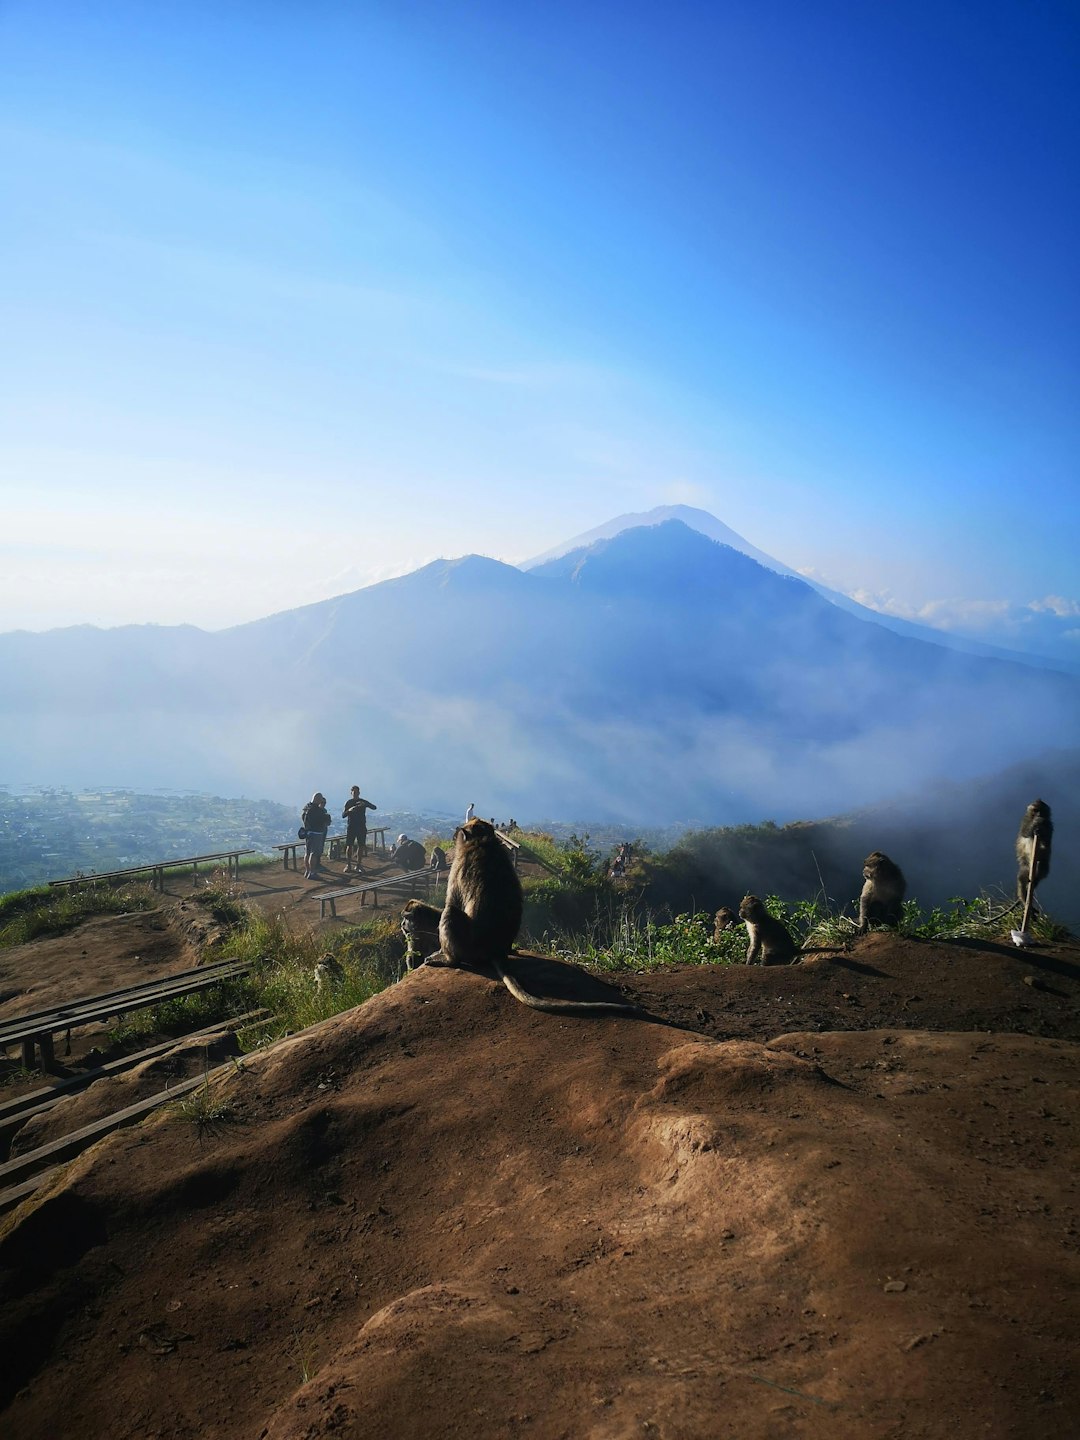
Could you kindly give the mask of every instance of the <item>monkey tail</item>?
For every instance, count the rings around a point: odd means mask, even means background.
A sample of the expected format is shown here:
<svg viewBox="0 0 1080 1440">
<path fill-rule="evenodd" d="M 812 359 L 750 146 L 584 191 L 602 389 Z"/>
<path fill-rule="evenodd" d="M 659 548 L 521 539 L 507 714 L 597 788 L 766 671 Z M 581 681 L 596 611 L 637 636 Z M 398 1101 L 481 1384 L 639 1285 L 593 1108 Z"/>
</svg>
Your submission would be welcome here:
<svg viewBox="0 0 1080 1440">
<path fill-rule="evenodd" d="M 505 970 L 499 960 L 492 960 L 493 967 L 504 985 L 514 998 L 530 1008 L 553 1014 L 631 1014 L 643 1017 L 647 1012 L 632 1002 L 626 1001 L 606 1001 L 592 1002 L 538 997 L 525 990 L 514 977 Z"/>
</svg>

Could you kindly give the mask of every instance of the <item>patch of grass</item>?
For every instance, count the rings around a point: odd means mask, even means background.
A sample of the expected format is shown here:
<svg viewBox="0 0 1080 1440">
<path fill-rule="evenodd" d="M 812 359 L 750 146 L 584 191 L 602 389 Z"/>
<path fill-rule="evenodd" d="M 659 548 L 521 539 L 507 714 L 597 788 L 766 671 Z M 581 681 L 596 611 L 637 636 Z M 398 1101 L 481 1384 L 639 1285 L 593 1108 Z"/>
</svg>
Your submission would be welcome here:
<svg viewBox="0 0 1080 1440">
<path fill-rule="evenodd" d="M 587 929 L 575 932 L 548 932 L 544 937 L 543 946 L 562 958 L 598 971 L 651 971 L 678 964 L 723 964 L 740 963 L 745 959 L 746 939 L 743 929 L 725 932 L 716 940 L 713 935 L 713 916 L 704 912 L 681 914 L 664 923 L 648 912 L 640 913 L 630 905 L 597 912 Z"/>
<path fill-rule="evenodd" d="M 208 911 L 214 920 L 223 927 L 230 929 L 243 926 L 247 922 L 250 913 L 244 903 L 237 895 L 235 891 L 226 885 L 209 885 L 202 890 L 193 892 L 191 899 L 193 903 Z"/>
<path fill-rule="evenodd" d="M 122 1050 L 150 1035 L 183 1035 L 220 1021 L 224 1022 L 258 1006 L 257 989 L 249 975 L 225 980 L 209 989 L 169 1000 L 154 1007 L 132 1012 L 119 1018 L 107 1031 L 111 1047 Z"/>
<path fill-rule="evenodd" d="M 0 1057 L 0 1070 L 2 1074 L 0 1081 L 0 1088 L 27 1083 L 38 1080 L 42 1077 L 43 1072 L 36 1068 L 29 1068 L 21 1063 L 13 1063 L 11 1069 L 3 1069 L 4 1061 Z"/>
<path fill-rule="evenodd" d="M 594 908 L 586 922 L 571 927 L 553 923 L 540 934 L 539 947 L 597 971 L 651 971 L 678 964 L 744 964 L 748 941 L 742 924 L 714 938 L 713 915 L 707 912 L 681 913 L 666 921 L 630 900 L 619 901 L 594 895 Z M 922 940 L 971 938 L 1002 940 L 1019 922 L 1019 912 L 1003 899 L 985 895 L 972 899 L 955 897 L 947 908 L 937 907 L 924 914 L 916 901 L 905 901 L 899 935 Z M 769 913 L 785 925 L 799 946 L 809 950 L 847 946 L 858 936 L 856 916 L 833 910 L 820 896 L 790 904 L 772 894 L 763 900 Z M 1033 936 L 1046 942 L 1068 938 L 1068 931 L 1044 914 L 1030 922 Z M 550 882 L 543 881 L 540 889 L 546 892 Z"/>
<path fill-rule="evenodd" d="M 174 1103 L 172 1111 L 176 1118 L 195 1125 L 200 1136 L 211 1131 L 222 1122 L 230 1117 L 233 1111 L 233 1102 L 223 1092 L 223 1079 L 219 1078 L 212 1086 L 208 1071 L 202 1084 Z"/>
<path fill-rule="evenodd" d="M 361 925 L 348 927 L 329 940 L 310 932 L 292 932 L 283 917 L 250 910 L 231 896 L 228 903 L 238 908 L 239 920 L 207 952 L 215 960 L 237 959 L 249 961 L 254 968 L 242 982 L 228 982 L 237 986 L 232 1013 L 263 1006 L 274 1018 L 243 1030 L 242 1044 L 248 1051 L 361 1004 L 404 974 L 404 944 L 396 916 L 378 916 Z M 319 986 L 315 979 L 316 964 L 330 950 L 345 974 L 340 984 Z"/>
<path fill-rule="evenodd" d="M 19 945 L 41 937 L 67 933 L 89 918 L 98 915 L 127 913 L 153 909 L 157 898 L 149 885 L 137 884 L 114 886 L 106 882 L 88 883 L 82 886 L 57 888 L 41 887 L 10 893 L 0 898 L 0 947 Z"/>
<path fill-rule="evenodd" d="M 300 1332 L 299 1328 L 294 1326 L 293 1333 L 302 1383 L 307 1383 L 317 1374 L 318 1368 L 315 1350 L 312 1342 Z"/>
</svg>

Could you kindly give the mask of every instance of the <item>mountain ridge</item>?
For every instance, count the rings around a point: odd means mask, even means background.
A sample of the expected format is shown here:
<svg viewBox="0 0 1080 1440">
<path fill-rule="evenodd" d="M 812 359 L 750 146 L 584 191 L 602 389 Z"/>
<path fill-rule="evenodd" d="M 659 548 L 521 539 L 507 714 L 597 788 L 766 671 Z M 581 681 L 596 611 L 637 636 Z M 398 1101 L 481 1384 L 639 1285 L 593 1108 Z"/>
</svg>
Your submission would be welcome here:
<svg viewBox="0 0 1080 1440">
<path fill-rule="evenodd" d="M 1080 673 L 1080 664 L 1030 651 L 1020 651 L 918 623 L 871 608 L 816 579 L 803 575 L 761 550 L 707 511 L 684 505 L 669 505 L 619 516 L 521 563 L 521 569 L 532 570 L 564 556 L 570 551 L 610 538 L 628 529 L 660 525 L 671 520 L 677 520 L 711 539 L 729 546 L 776 573 L 800 580 L 838 608 L 861 619 L 871 621 L 898 634 L 966 653 L 1027 664 L 1034 668 L 1055 670 L 1067 674 Z"/>
<path fill-rule="evenodd" d="M 1080 683 L 1011 659 L 981 658 L 900 634 L 840 610 L 800 578 L 781 575 L 674 520 L 624 532 L 528 572 L 479 555 L 433 562 L 410 575 L 220 632 L 150 630 L 0 635 L 0 669 L 10 680 L 0 701 L 0 746 L 17 781 L 80 784 L 87 774 L 110 773 L 149 788 L 179 778 L 190 787 L 295 798 L 346 774 L 405 808 L 458 810 L 475 797 L 484 813 L 582 813 L 632 823 L 694 813 L 716 824 L 832 813 L 872 802 L 943 774 L 974 775 L 1015 761 L 1032 743 L 1030 715 L 1040 715 L 1039 747 L 1070 743 L 1080 711 Z"/>
</svg>

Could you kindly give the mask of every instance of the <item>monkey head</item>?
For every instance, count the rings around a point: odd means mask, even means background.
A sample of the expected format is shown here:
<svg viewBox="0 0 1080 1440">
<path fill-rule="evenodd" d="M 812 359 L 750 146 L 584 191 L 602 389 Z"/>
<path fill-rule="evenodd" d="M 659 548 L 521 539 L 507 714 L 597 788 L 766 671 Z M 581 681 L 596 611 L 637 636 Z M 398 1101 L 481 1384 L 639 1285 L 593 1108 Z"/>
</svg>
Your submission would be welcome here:
<svg viewBox="0 0 1080 1440">
<path fill-rule="evenodd" d="M 460 827 L 458 834 L 463 842 L 467 845 L 479 845 L 498 841 L 494 826 L 488 821 L 478 818 L 474 818 Z"/>
</svg>

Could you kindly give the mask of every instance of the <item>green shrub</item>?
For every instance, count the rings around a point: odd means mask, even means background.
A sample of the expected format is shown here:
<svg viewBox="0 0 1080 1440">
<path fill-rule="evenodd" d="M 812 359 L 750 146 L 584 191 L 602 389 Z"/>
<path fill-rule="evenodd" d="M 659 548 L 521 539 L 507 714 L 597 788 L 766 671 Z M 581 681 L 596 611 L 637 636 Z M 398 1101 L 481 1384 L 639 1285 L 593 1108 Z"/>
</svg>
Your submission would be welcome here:
<svg viewBox="0 0 1080 1440">
<path fill-rule="evenodd" d="M 19 945 L 41 937 L 67 933 L 88 918 L 106 914 L 120 914 L 151 909 L 157 903 L 154 893 L 148 885 L 130 884 L 118 887 L 102 882 L 68 887 L 41 887 L 10 893 L 0 898 L 0 947 Z"/>
</svg>

